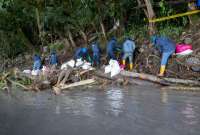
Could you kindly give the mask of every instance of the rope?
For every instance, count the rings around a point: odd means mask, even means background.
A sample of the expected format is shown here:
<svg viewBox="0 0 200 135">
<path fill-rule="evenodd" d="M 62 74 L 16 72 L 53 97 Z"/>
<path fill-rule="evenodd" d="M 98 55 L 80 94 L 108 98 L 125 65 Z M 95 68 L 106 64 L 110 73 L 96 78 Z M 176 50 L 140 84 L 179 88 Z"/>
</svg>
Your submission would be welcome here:
<svg viewBox="0 0 200 135">
<path fill-rule="evenodd" d="M 183 13 L 178 14 L 170 16 L 158 18 L 156 19 L 149 19 L 149 21 L 150 23 L 155 22 L 159 22 L 171 19 L 179 17 L 186 16 L 199 13 L 200 11 L 200 10 L 193 10 L 195 11 L 190 11 Z"/>
</svg>

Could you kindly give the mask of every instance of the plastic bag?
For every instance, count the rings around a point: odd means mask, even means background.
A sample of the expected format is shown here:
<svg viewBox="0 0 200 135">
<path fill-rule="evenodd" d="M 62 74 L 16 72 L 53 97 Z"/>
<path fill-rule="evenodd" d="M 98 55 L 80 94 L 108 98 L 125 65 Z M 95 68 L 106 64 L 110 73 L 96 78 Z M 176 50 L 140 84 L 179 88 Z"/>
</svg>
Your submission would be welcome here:
<svg viewBox="0 0 200 135">
<path fill-rule="evenodd" d="M 80 59 L 77 59 L 76 63 L 76 67 L 78 67 L 82 65 L 83 65 L 84 62 Z"/>
<path fill-rule="evenodd" d="M 42 70 L 43 74 L 47 74 L 51 71 L 50 70 L 48 67 L 44 66 L 43 66 Z"/>
<path fill-rule="evenodd" d="M 40 74 L 40 70 L 32 70 L 31 74 L 34 76 L 38 76 Z"/>
<path fill-rule="evenodd" d="M 191 54 L 193 52 L 192 47 L 192 45 L 186 44 L 177 44 L 176 47 L 176 55 L 183 56 Z"/>
<path fill-rule="evenodd" d="M 73 68 L 74 68 L 75 64 L 75 61 L 73 60 L 71 60 L 67 62 L 67 65 Z"/>
<path fill-rule="evenodd" d="M 68 65 L 69 64 L 65 63 L 61 65 L 61 70 L 62 70 L 68 67 Z"/>
<path fill-rule="evenodd" d="M 105 72 L 106 74 L 111 72 L 111 77 L 113 77 L 120 73 L 121 69 L 119 64 L 118 61 L 114 60 L 110 60 L 109 63 L 110 64 L 105 67 Z"/>
<path fill-rule="evenodd" d="M 105 72 L 104 73 L 106 74 L 111 72 L 111 67 L 112 66 L 109 65 L 105 66 Z"/>
<path fill-rule="evenodd" d="M 113 77 L 119 74 L 121 70 L 119 65 L 118 61 L 114 60 L 110 60 L 109 64 L 111 65 L 111 77 Z"/>
<path fill-rule="evenodd" d="M 27 74 L 31 74 L 31 70 L 27 69 L 29 70 L 24 70 L 23 73 Z"/>
<path fill-rule="evenodd" d="M 87 70 L 93 69 L 91 65 L 92 65 L 92 64 L 88 62 L 84 62 L 83 66 L 81 66 L 82 69 Z"/>
<path fill-rule="evenodd" d="M 188 50 L 183 51 L 179 53 L 176 53 L 176 55 L 182 56 L 189 55 L 193 53 L 193 50 L 188 49 Z"/>
</svg>

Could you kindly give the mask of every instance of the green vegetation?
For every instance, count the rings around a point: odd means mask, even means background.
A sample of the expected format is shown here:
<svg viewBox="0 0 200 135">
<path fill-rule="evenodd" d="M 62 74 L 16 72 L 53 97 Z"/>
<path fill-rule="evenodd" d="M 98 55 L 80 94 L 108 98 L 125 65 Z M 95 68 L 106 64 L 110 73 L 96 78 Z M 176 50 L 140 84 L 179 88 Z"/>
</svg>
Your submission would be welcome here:
<svg viewBox="0 0 200 135">
<path fill-rule="evenodd" d="M 49 49 L 61 50 L 66 47 L 74 48 L 80 44 L 87 45 L 90 41 L 96 37 L 100 39 L 104 43 L 111 36 L 116 35 L 121 41 L 124 36 L 133 36 L 141 39 L 148 38 L 148 20 L 145 13 L 145 2 L 142 0 L 108 0 L 104 1 L 100 0 L 0 0 L 0 56 L 6 58 L 14 58 L 19 54 L 33 50 L 37 51 L 42 46 L 49 46 Z M 180 35 L 184 28 L 189 24 L 188 17 L 181 17 L 183 18 L 178 18 L 156 24 L 157 30 L 160 34 L 172 37 Z M 168 0 L 151 0 L 152 5 L 156 16 L 159 17 L 166 16 L 187 11 L 187 3 L 173 4 L 169 3 Z M 66 42 L 57 43 L 58 40 L 63 40 Z"/>
</svg>

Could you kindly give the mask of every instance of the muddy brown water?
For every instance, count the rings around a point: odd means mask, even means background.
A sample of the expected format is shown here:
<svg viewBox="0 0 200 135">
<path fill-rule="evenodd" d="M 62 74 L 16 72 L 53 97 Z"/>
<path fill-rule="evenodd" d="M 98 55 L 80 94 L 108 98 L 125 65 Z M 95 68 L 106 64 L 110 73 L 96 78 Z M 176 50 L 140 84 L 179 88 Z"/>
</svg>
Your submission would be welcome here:
<svg viewBox="0 0 200 135">
<path fill-rule="evenodd" d="M 4 92 L 0 92 L 0 135 L 200 135 L 200 93 L 190 92 L 168 91 L 162 91 L 155 87 L 146 85 L 148 86 L 136 86 L 127 88 L 111 87 L 105 89 L 95 88 L 85 89 L 81 90 L 80 88 L 64 92 L 62 95 L 56 96 L 49 91 L 36 93 L 32 92 L 24 92 L 20 90 L 13 90 L 11 94 L 7 94 Z"/>
</svg>

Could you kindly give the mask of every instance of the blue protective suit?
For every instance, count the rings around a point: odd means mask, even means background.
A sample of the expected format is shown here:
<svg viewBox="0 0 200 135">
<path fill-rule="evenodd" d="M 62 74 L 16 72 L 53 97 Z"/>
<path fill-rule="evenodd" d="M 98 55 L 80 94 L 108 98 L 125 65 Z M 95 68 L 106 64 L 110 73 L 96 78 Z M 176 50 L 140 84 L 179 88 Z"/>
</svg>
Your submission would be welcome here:
<svg viewBox="0 0 200 135">
<path fill-rule="evenodd" d="M 98 43 L 95 43 L 93 44 L 92 45 L 93 59 L 93 64 L 96 63 L 98 67 L 100 64 L 100 49 Z"/>
<path fill-rule="evenodd" d="M 175 50 L 176 45 L 173 41 L 168 38 L 164 37 L 156 37 L 154 43 L 155 47 L 162 53 L 167 52 L 174 52 Z"/>
<path fill-rule="evenodd" d="M 79 58 L 84 59 L 85 59 L 89 62 L 91 62 L 91 59 L 89 55 L 88 49 L 84 47 L 80 47 L 82 48 L 78 48 L 75 53 L 75 57 L 74 55 L 75 59 L 81 59 Z"/>
<path fill-rule="evenodd" d="M 48 62 L 52 65 L 56 65 L 58 63 L 57 56 L 55 52 L 52 52 L 50 56 L 50 61 Z"/>
<path fill-rule="evenodd" d="M 109 58 L 109 59 L 113 59 L 116 60 L 116 57 L 114 53 L 117 45 L 117 40 L 114 38 L 113 38 L 108 42 L 107 47 L 107 54 Z"/>
<path fill-rule="evenodd" d="M 171 40 L 169 38 L 163 37 L 155 37 L 154 39 L 154 43 L 155 47 L 159 49 L 159 50 L 162 54 L 162 58 L 161 63 L 162 66 L 166 65 L 169 58 L 175 51 L 176 44 Z"/>
<path fill-rule="evenodd" d="M 197 7 L 200 7 L 200 0 L 197 0 Z"/>
<path fill-rule="evenodd" d="M 127 39 L 123 44 L 123 53 L 133 53 L 135 49 L 135 42 L 131 40 Z"/>
<path fill-rule="evenodd" d="M 41 68 L 41 59 L 39 55 L 34 55 L 33 61 L 34 60 L 33 70 L 40 70 Z"/>
</svg>

